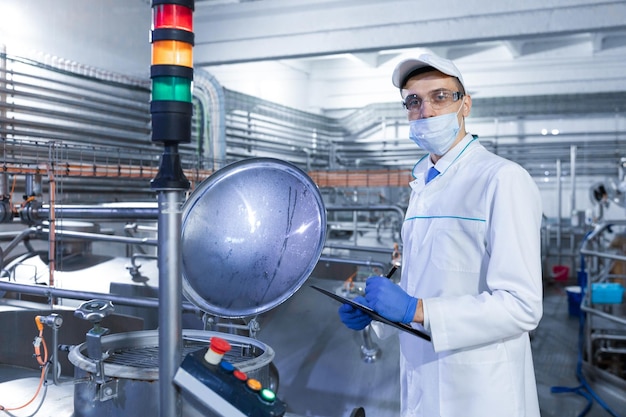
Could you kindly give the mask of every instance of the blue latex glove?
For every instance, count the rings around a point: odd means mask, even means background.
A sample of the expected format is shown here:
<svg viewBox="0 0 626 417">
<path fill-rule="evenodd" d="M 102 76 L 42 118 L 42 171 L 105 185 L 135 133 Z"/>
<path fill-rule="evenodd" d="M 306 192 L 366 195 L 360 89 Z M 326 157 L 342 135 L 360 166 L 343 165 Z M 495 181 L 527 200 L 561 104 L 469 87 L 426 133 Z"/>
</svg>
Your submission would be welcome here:
<svg viewBox="0 0 626 417">
<path fill-rule="evenodd" d="M 360 310 L 357 309 L 348 304 L 342 304 L 338 311 L 341 321 L 349 328 L 355 330 L 361 330 L 365 328 L 372 320 L 370 316 Z M 362 305 L 369 307 L 365 298 L 359 296 L 352 300 Z"/>
<path fill-rule="evenodd" d="M 365 297 L 370 307 L 386 319 L 397 322 L 408 323 L 412 322 L 417 306 L 417 298 L 412 297 L 405 292 L 401 287 L 393 282 L 388 278 L 381 276 L 374 276 L 367 279 L 365 291 Z"/>
</svg>

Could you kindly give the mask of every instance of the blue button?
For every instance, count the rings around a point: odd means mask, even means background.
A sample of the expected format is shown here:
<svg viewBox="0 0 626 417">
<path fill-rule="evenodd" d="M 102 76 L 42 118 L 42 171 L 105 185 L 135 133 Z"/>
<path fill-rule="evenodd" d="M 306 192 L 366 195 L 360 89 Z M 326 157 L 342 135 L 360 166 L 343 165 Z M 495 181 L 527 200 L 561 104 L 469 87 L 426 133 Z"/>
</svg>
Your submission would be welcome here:
<svg viewBox="0 0 626 417">
<path fill-rule="evenodd" d="M 235 369 L 234 365 L 227 361 L 223 360 L 220 363 L 220 368 L 224 371 L 230 373 L 232 373 Z"/>
</svg>

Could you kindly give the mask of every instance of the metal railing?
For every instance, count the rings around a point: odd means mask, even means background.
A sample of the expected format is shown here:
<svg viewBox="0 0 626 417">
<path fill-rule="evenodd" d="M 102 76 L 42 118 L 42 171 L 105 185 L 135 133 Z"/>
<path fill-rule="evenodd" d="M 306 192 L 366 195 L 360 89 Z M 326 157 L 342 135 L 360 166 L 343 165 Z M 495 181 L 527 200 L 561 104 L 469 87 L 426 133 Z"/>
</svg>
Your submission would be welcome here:
<svg viewBox="0 0 626 417">
<path fill-rule="evenodd" d="M 607 373 L 614 377 L 622 378 L 621 383 L 626 388 L 626 376 L 623 372 L 626 362 L 626 305 L 622 302 L 605 303 L 601 301 L 594 302 L 594 284 L 626 282 L 626 275 L 614 273 L 617 261 L 626 265 L 626 254 L 615 248 L 611 248 L 607 236 L 615 232 L 615 229 L 626 226 L 626 220 L 619 221 L 608 221 L 596 226 L 584 241 L 580 251 L 581 255 L 585 257 L 585 264 L 586 282 L 581 282 L 584 290 L 581 306 L 581 314 L 585 314 L 584 344 L 585 348 L 584 357 L 585 363 L 599 373 Z"/>
</svg>

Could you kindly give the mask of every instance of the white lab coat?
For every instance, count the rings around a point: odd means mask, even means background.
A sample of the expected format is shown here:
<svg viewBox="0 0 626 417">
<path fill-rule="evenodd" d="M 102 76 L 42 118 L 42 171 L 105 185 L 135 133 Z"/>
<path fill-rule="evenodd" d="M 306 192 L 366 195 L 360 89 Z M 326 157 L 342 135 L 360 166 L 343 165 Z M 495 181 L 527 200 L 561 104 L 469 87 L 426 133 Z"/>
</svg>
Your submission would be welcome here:
<svg viewBox="0 0 626 417">
<path fill-rule="evenodd" d="M 540 417 L 535 378 L 528 332 L 536 327 L 542 315 L 542 281 L 540 251 L 541 200 L 536 184 L 522 167 L 487 150 L 469 134 L 440 160 L 435 167 L 442 173 L 426 185 L 423 179 L 431 163 L 426 157 L 414 166 L 411 197 L 402 230 L 403 258 L 401 285 L 409 294 L 422 299 L 427 320 L 425 326 L 432 336 L 432 344 L 405 332 L 400 333 L 401 407 L 403 417 L 505 417 Z"/>
</svg>

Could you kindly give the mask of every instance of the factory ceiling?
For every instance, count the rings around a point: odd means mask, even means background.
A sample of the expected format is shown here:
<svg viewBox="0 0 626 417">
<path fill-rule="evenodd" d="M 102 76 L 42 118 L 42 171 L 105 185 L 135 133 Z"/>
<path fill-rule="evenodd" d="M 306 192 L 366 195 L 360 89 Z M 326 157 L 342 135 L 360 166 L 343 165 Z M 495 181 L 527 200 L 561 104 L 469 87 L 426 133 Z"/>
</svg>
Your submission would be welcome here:
<svg viewBox="0 0 626 417">
<path fill-rule="evenodd" d="M 255 82 L 276 85 L 276 78 L 288 79 L 287 72 L 297 73 L 313 85 L 327 85 L 328 91 L 314 107 L 325 109 L 351 109 L 375 102 L 387 102 L 398 99 L 397 92 L 391 87 L 390 74 L 397 61 L 427 51 L 433 51 L 456 61 L 474 98 L 561 95 L 565 101 L 570 94 L 592 95 L 626 91 L 626 2 L 622 0 L 528 0 L 524 1 L 444 0 L 429 2 L 410 0 L 262 0 L 252 1 L 196 0 L 194 62 L 214 74 L 226 86 L 233 89 L 249 84 L 251 77 Z M 585 111 L 595 111 L 593 99 Z"/>
<path fill-rule="evenodd" d="M 625 29 L 626 4 L 619 0 L 606 1 L 572 0 L 560 1 L 528 0 L 523 2 L 501 1 L 497 2 L 440 0 L 435 7 L 413 0 L 319 0 L 228 2 L 217 8 L 224 1 L 197 0 L 195 18 L 196 47 L 194 51 L 197 65 L 209 65 L 277 59 L 316 57 L 349 53 L 373 66 L 379 65 L 386 56 L 401 53 L 403 49 L 419 47 L 445 47 L 454 49 L 453 54 L 458 58 L 475 53 L 486 47 L 493 47 L 492 41 L 507 47 L 511 59 L 534 53 L 546 48 L 555 49 L 557 45 L 589 43 L 588 54 L 599 53 L 620 43 L 623 47 L 625 34 L 613 32 Z"/>
<path fill-rule="evenodd" d="M 601 112 L 597 105 L 606 95 L 618 99 L 626 89 L 626 0 L 439 0 L 435 2 L 410 0 L 196 0 L 194 18 L 194 66 L 210 73 L 226 88 L 302 110 L 340 117 L 371 104 L 399 102 L 399 95 L 390 83 L 390 73 L 400 60 L 430 51 L 455 60 L 474 99 L 525 97 L 522 108 L 507 107 L 510 113 L 532 108 L 532 96 L 539 103 L 546 103 L 542 97 L 553 96 L 559 113 L 574 107 L 576 112 Z M 150 61 L 149 33 L 151 14 L 151 0 L 101 0 L 94 4 L 80 0 L 3 0 L 0 4 L 0 47 L 6 45 L 8 54 L 22 56 L 33 51 L 120 73 L 147 78 Z M 567 103 L 573 96 L 580 102 L 574 106 Z"/>
<path fill-rule="evenodd" d="M 461 70 L 473 100 L 472 118 L 480 119 L 472 126 L 485 142 L 498 147 L 498 152 L 539 165 L 568 157 L 570 143 L 601 150 L 602 164 L 612 171 L 623 152 L 621 145 L 625 131 L 626 81 L 626 0 L 439 0 L 435 2 L 413 0 L 195 0 L 193 66 L 212 77 L 229 92 L 229 122 L 240 130 L 248 129 L 250 113 L 257 122 L 267 118 L 259 108 L 271 111 L 273 124 L 282 126 L 284 136 L 271 135 L 276 126 L 257 135 L 258 149 L 233 150 L 237 141 L 246 142 L 229 131 L 228 143 L 232 158 L 275 154 L 275 148 L 289 143 L 283 137 L 318 139 L 317 129 L 311 136 L 305 121 L 312 119 L 345 129 L 340 158 L 347 163 L 396 166 L 413 163 L 414 155 L 406 157 L 405 140 L 406 113 L 401 109 L 399 92 L 391 85 L 390 75 L 398 61 L 430 51 L 454 60 Z M 0 5 L 0 53 L 5 47 L 7 56 L 31 56 L 31 50 L 42 54 L 35 62 L 51 62 L 67 69 L 89 67 L 131 76 L 148 84 L 151 48 L 149 38 L 152 0 L 100 0 L 94 3 L 81 0 L 1 0 Z M 539 142 L 558 142 L 559 148 L 537 147 L 543 159 L 521 150 L 524 145 Z M 297 157 L 308 163 L 308 155 L 296 147 Z M 543 130 L 560 134 L 544 137 Z M 598 165 L 594 154 L 587 159 Z M 535 171 L 546 173 L 543 164 Z M 303 116 L 292 121 L 292 114 Z"/>
</svg>

